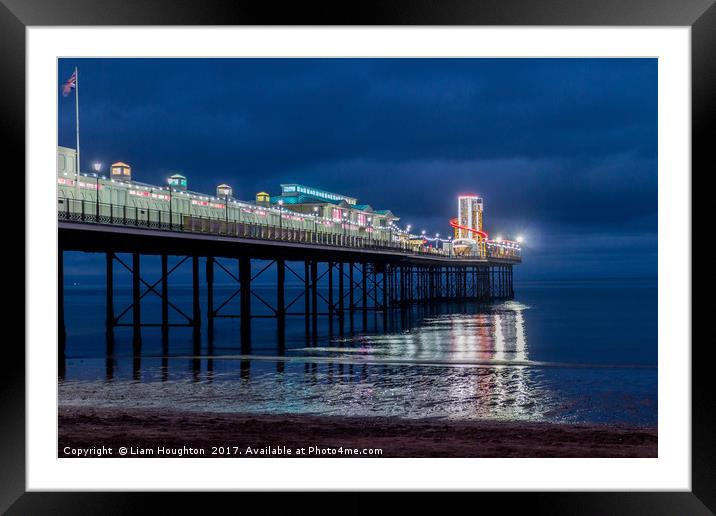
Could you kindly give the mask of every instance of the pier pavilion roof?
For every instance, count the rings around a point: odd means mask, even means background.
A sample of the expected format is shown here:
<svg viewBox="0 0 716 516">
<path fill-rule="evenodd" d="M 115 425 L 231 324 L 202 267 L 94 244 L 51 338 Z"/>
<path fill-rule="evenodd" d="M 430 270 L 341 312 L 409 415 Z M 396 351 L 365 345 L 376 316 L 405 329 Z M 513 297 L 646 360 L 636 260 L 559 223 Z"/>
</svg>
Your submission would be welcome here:
<svg viewBox="0 0 716 516">
<path fill-rule="evenodd" d="M 393 220 L 399 220 L 401 219 L 394 214 L 393 214 L 391 210 L 388 209 L 384 210 L 375 210 L 375 214 L 376 213 L 380 215 L 383 215 Z"/>
<path fill-rule="evenodd" d="M 331 205 L 339 208 L 352 210 L 368 214 L 373 214 L 391 221 L 396 221 L 400 218 L 395 216 L 390 209 L 380 210 L 376 210 L 368 204 L 358 204 L 356 199 L 350 197 L 327 193 L 321 190 L 294 184 L 282 185 L 282 194 L 270 197 L 270 205 L 278 205 L 280 200 L 284 206 L 319 205 Z M 307 192 L 316 192 L 315 194 Z"/>
<path fill-rule="evenodd" d="M 278 204 L 279 201 L 283 201 L 283 204 L 287 205 L 308 204 L 330 204 L 347 208 L 351 207 L 345 200 L 330 200 L 306 194 L 300 194 L 298 195 L 279 195 L 271 197 L 271 204 Z"/>
</svg>

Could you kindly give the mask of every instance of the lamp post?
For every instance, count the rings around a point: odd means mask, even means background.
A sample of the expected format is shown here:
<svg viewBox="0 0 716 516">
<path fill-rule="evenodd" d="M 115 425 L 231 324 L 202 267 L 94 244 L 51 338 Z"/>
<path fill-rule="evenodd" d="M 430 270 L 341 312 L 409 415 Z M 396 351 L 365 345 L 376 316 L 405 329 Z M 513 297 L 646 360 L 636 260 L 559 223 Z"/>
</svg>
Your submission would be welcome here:
<svg viewBox="0 0 716 516">
<path fill-rule="evenodd" d="M 372 244 L 372 217 L 368 217 L 367 220 L 368 224 L 367 225 L 368 234 L 369 238 L 369 248 Z"/>
<path fill-rule="evenodd" d="M 278 200 L 279 210 L 279 232 L 280 234 L 279 238 L 282 238 L 283 233 L 282 230 L 282 207 L 284 202 L 283 199 L 279 199 L 281 200 Z"/>
<path fill-rule="evenodd" d="M 171 178 L 168 179 L 169 199 L 169 226 L 172 231 L 173 227 L 172 204 L 173 196 L 172 197 L 173 189 L 173 185 L 171 179 Z"/>
<path fill-rule="evenodd" d="M 314 227 L 314 234 L 313 239 L 314 243 L 316 241 L 317 233 L 317 219 L 319 207 L 317 206 L 313 206 Z"/>
<path fill-rule="evenodd" d="M 347 212 L 343 212 L 342 216 L 343 218 L 343 232 L 344 240 L 343 245 L 345 245 L 347 228 L 347 224 L 348 214 Z"/>
<path fill-rule="evenodd" d="M 96 217 L 95 222 L 99 222 L 99 173 L 101 169 L 101 163 L 96 162 L 92 164 L 95 171 L 96 187 L 96 211 L 95 215 Z"/>
<path fill-rule="evenodd" d="M 439 233 L 436 233 L 435 236 L 435 247 L 436 251 L 438 249 L 439 237 Z"/>
</svg>

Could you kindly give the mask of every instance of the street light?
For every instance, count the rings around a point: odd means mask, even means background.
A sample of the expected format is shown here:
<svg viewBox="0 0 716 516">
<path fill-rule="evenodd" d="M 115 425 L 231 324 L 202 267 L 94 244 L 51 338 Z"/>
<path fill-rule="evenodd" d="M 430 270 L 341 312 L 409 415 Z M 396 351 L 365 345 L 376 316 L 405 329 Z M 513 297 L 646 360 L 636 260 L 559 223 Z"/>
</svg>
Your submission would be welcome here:
<svg viewBox="0 0 716 516">
<path fill-rule="evenodd" d="M 348 213 L 344 211 L 342 215 L 343 219 L 343 232 L 344 240 L 343 245 L 345 245 L 346 235 L 347 231 L 347 227 Z"/>
<path fill-rule="evenodd" d="M 409 245 L 410 239 L 410 231 L 412 226 L 409 223 L 406 227 L 405 231 L 407 238 L 407 239 L 403 244 L 403 246 L 408 245 Z M 392 232 L 391 235 L 392 237 Z"/>
<path fill-rule="evenodd" d="M 172 203 L 173 184 L 171 178 L 168 178 L 167 182 L 169 186 L 169 224 L 170 230 L 173 229 Z"/>
<path fill-rule="evenodd" d="M 279 223 L 280 237 L 278 238 L 282 238 L 283 234 L 282 229 L 282 207 L 284 203 L 283 199 L 279 199 L 281 200 L 278 200 L 279 210 Z"/>
<path fill-rule="evenodd" d="M 101 169 L 101 163 L 96 162 L 92 164 L 95 171 L 94 175 L 96 180 L 96 218 L 95 222 L 99 222 L 99 173 Z"/>
<path fill-rule="evenodd" d="M 369 242 L 369 248 L 372 244 L 372 217 L 368 217 L 367 220 L 368 224 L 368 228 Z"/>
<path fill-rule="evenodd" d="M 314 226 L 314 241 L 316 240 L 317 234 L 317 219 L 319 207 L 317 206 L 313 206 Z"/>
</svg>

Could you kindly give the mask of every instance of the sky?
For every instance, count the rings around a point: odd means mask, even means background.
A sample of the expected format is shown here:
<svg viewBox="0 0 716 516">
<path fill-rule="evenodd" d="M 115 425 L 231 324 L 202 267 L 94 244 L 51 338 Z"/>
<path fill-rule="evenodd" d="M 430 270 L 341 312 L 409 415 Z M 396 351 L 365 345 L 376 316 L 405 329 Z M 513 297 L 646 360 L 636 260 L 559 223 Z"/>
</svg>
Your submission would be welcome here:
<svg viewBox="0 0 716 516">
<path fill-rule="evenodd" d="M 458 194 L 475 193 L 484 196 L 484 226 L 491 236 L 524 237 L 523 262 L 517 269 L 517 279 L 657 277 L 657 59 L 313 59 L 60 59 L 58 65 L 58 144 L 75 148 L 75 97 L 62 98 L 60 85 L 79 67 L 81 169 L 88 171 L 95 160 L 107 165 L 120 160 L 131 164 L 135 180 L 164 185 L 168 176 L 178 171 L 188 177 L 189 189 L 212 194 L 219 183 L 232 184 L 235 197 L 251 201 L 259 190 L 279 194 L 281 183 L 301 183 L 358 198 L 376 209 L 390 209 L 400 217 L 399 225 L 443 236 L 450 234 L 449 219 L 456 216 Z M 65 263 L 85 270 L 82 256 Z"/>
</svg>

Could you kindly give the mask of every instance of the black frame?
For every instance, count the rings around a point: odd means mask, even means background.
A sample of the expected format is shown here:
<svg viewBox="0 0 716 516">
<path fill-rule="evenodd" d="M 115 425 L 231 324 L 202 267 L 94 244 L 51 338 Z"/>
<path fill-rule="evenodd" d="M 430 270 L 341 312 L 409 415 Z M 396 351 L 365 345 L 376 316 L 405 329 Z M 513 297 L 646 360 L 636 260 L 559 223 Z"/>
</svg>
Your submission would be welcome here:
<svg viewBox="0 0 716 516">
<path fill-rule="evenodd" d="M 25 117 L 25 27 L 41 25 L 438 25 L 564 25 L 587 26 L 604 25 L 691 26 L 692 34 L 692 165 L 706 175 L 713 144 L 707 135 L 713 132 L 716 113 L 716 7 L 713 0 L 589 0 L 451 0 L 443 2 L 417 2 L 409 0 L 361 1 L 348 5 L 337 2 L 288 3 L 279 7 L 271 2 L 212 0 L 193 2 L 186 0 L 147 0 L 141 3 L 116 0 L 0 0 L 0 62 L 4 77 L 0 102 L 5 156 L 19 157 L 14 167 L 24 171 L 24 149 Z M 477 495 L 484 501 L 497 501 L 501 506 L 555 514 L 713 514 L 716 510 L 716 448 L 713 437 L 716 431 L 712 417 L 710 339 L 702 340 L 692 347 L 692 492 L 552 493 L 489 493 Z M 205 512 L 207 502 L 190 499 L 186 493 L 163 494 L 83 493 L 25 493 L 25 357 L 16 337 L 4 340 L 4 359 L 0 361 L 0 415 L 0 510 L 13 514 L 62 514 L 67 513 L 116 514 L 146 510 L 161 497 L 163 513 L 175 504 L 183 512 Z M 343 507 L 365 511 L 375 508 L 374 495 L 352 494 L 350 500 L 343 500 Z M 402 501 L 404 509 L 425 508 L 424 496 L 412 496 Z M 242 493 L 239 507 L 248 508 L 258 495 Z M 272 495 L 270 508 L 275 509 L 286 497 Z M 313 511 L 331 505 L 323 503 L 302 506 Z M 235 495 L 223 494 L 221 498 L 236 503 Z M 13 269 L 28 272 L 22 261 Z M 17 250 L 21 240 L 14 240 Z M 300 507 L 292 500 L 293 509 Z"/>
</svg>

